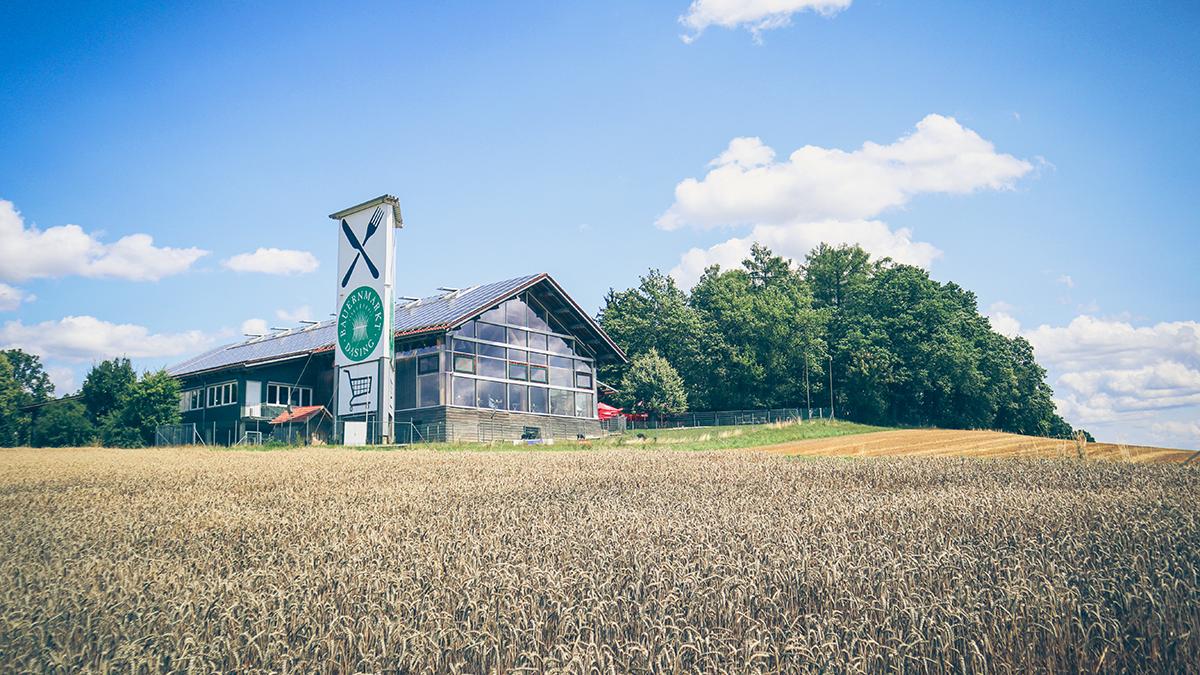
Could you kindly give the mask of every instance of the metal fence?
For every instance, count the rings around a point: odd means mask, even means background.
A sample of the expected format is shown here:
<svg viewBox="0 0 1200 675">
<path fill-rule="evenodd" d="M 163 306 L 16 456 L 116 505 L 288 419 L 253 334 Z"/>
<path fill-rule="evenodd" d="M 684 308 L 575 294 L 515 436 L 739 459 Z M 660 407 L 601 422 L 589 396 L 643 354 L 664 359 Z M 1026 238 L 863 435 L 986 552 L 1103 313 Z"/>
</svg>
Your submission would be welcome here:
<svg viewBox="0 0 1200 675">
<path fill-rule="evenodd" d="M 180 424 L 166 424 L 157 426 L 155 443 L 157 447 L 188 445 L 207 445 L 194 423 L 182 423 Z"/>
<path fill-rule="evenodd" d="M 659 429 L 763 424 L 821 419 L 832 419 L 831 409 L 826 408 L 785 408 L 777 409 L 740 410 L 693 412 L 649 418 L 644 420 L 623 419 L 624 423 L 616 434 L 626 430 L 645 429 Z"/>
</svg>

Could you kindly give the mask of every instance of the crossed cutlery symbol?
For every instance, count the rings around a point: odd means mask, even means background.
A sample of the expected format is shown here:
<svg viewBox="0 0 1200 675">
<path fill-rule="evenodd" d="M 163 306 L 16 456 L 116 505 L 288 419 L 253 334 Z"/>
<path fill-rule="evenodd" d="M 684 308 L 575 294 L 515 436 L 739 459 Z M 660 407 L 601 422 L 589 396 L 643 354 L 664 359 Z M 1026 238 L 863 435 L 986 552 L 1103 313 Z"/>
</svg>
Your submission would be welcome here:
<svg viewBox="0 0 1200 675">
<path fill-rule="evenodd" d="M 379 279 L 379 271 L 366 252 L 364 246 L 375 233 L 384 216 L 384 207 L 377 207 L 370 220 L 361 243 L 345 219 L 341 219 L 341 226 L 349 243 L 357 252 L 342 280 L 341 287 L 346 287 L 355 268 L 360 258 L 365 262 L 373 278 Z"/>
</svg>

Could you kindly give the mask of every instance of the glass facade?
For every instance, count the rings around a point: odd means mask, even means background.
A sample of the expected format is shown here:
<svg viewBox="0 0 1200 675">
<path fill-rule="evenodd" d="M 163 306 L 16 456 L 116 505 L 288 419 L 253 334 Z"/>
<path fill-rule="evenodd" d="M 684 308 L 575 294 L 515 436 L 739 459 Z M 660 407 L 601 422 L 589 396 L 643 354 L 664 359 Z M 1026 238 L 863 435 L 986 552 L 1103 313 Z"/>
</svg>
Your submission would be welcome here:
<svg viewBox="0 0 1200 675">
<path fill-rule="evenodd" d="M 534 299 L 523 295 L 489 309 L 445 337 L 398 353 L 396 363 L 397 409 L 416 409 L 444 405 L 589 418 L 596 418 L 595 400 L 594 359 L 588 347 L 578 342 Z"/>
</svg>

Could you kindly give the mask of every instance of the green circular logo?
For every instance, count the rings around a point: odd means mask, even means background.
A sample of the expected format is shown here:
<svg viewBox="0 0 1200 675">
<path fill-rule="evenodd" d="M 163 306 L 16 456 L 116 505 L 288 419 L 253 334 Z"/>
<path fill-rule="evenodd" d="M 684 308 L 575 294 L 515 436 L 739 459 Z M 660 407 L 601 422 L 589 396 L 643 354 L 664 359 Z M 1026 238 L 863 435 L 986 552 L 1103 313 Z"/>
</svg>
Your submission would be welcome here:
<svg viewBox="0 0 1200 675">
<path fill-rule="evenodd" d="M 374 352 L 382 337 L 384 325 L 384 307 L 379 294 L 370 286 L 360 286 L 349 293 L 342 305 L 338 318 L 338 343 L 343 354 L 352 361 L 361 361 Z"/>
</svg>

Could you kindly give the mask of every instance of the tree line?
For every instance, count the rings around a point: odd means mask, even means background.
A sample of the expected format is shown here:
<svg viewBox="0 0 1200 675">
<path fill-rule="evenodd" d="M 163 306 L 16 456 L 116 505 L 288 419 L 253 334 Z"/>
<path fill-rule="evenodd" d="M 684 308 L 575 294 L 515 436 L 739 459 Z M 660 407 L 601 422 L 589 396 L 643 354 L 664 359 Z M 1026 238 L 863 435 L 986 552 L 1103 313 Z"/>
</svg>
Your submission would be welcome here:
<svg viewBox="0 0 1200 675">
<path fill-rule="evenodd" d="M 38 357 L 18 349 L 0 350 L 0 447 L 27 445 L 37 447 L 64 447 L 102 444 L 111 447 L 138 447 L 153 444 L 157 425 L 179 422 L 179 382 L 162 370 L 144 373 L 139 377 L 126 357 L 107 360 L 93 366 L 77 395 L 54 400 L 54 388 Z"/>
<path fill-rule="evenodd" d="M 1056 411 L 1044 369 L 1035 360 L 1031 344 L 1021 336 L 1010 338 L 996 332 L 978 309 L 976 295 L 954 283 L 935 282 L 924 269 L 883 258 L 874 260 L 860 246 L 820 244 L 796 267 L 757 243 L 738 269 L 708 268 L 689 293 L 660 271 L 650 270 L 633 289 L 609 291 L 597 319 L 632 359 L 630 365 L 603 367 L 599 377 L 620 389 L 612 400 L 628 409 L 658 413 L 698 410 L 811 407 L 835 407 L 838 416 L 872 424 L 999 430 L 1039 436 L 1070 437 L 1074 430 Z"/>
</svg>

